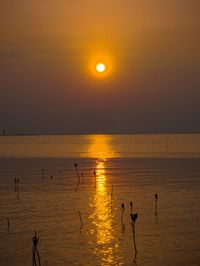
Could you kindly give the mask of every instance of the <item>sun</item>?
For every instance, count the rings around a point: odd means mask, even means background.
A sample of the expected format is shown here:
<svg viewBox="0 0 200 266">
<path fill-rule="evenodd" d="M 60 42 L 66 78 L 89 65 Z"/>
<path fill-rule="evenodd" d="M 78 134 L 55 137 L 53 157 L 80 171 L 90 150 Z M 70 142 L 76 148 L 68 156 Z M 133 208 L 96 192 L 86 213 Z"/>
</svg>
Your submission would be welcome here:
<svg viewBox="0 0 200 266">
<path fill-rule="evenodd" d="M 113 64 L 114 66 L 113 60 L 111 57 L 111 55 L 107 55 L 102 53 L 94 53 L 96 54 L 91 54 L 89 58 L 88 59 L 88 69 L 89 71 L 95 79 L 100 80 L 107 80 L 109 77 L 113 72 Z"/>
<path fill-rule="evenodd" d="M 96 71 L 100 73 L 101 73 L 105 72 L 106 68 L 105 64 L 103 63 L 98 63 L 96 66 Z"/>
</svg>

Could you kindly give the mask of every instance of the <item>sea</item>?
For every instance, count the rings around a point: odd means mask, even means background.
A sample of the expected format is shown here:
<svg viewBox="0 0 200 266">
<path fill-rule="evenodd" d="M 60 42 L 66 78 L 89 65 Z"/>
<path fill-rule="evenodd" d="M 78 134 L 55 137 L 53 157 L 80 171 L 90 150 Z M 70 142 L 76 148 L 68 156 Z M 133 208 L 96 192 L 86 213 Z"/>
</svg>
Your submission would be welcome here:
<svg viewBox="0 0 200 266">
<path fill-rule="evenodd" d="M 0 266 L 59 266 L 70 266 L 74 265 L 93 266 L 131 265 L 148 266 L 177 266 L 200 265 L 200 134 L 126 134 L 118 134 L 96 135 L 48 135 L 0 136 Z"/>
</svg>

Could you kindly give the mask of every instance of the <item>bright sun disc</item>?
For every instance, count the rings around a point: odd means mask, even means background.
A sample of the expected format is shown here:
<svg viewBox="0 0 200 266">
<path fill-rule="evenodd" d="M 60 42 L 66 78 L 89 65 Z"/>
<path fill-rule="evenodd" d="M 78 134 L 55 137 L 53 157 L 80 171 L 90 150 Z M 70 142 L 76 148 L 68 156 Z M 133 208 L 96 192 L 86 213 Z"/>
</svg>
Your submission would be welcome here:
<svg viewBox="0 0 200 266">
<path fill-rule="evenodd" d="M 97 72 L 101 73 L 105 71 L 106 67 L 105 68 L 105 64 L 101 63 L 98 63 L 96 66 L 96 68 Z"/>
</svg>

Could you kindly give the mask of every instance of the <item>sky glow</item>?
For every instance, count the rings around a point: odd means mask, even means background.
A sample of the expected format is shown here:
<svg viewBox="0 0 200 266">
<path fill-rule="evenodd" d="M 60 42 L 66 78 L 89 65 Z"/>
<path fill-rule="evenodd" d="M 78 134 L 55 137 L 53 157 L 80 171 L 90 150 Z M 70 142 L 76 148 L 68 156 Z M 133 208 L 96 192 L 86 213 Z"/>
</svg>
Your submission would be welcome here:
<svg viewBox="0 0 200 266">
<path fill-rule="evenodd" d="M 29 0 L 7 1 L 2 0 L 0 4 L 0 22 L 1 26 L 0 43 L 0 115 L 1 127 L 12 133 L 112 133 L 121 132 L 125 133 L 136 132 L 195 132 L 200 131 L 199 119 L 200 115 L 199 105 L 200 93 L 200 55 L 199 51 L 200 43 L 200 25 L 199 18 L 200 2 L 195 0 L 143 1 L 126 0 L 78 1 Z M 100 74 L 96 70 L 96 65 L 103 61 L 107 70 Z"/>
</svg>

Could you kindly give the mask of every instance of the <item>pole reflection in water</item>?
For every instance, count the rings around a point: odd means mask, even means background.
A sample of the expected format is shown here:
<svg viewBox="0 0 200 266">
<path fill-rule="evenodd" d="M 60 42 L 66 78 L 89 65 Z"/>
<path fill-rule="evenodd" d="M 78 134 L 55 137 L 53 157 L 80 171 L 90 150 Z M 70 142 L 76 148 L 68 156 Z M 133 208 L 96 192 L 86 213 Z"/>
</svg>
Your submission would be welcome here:
<svg viewBox="0 0 200 266">
<path fill-rule="evenodd" d="M 121 257 L 120 259 L 119 254 L 119 246 L 118 241 L 116 238 L 114 230 L 112 225 L 113 221 L 113 215 L 111 211 L 110 200 L 110 187 L 106 187 L 106 178 L 105 167 L 106 159 L 100 159 L 97 161 L 96 172 L 96 184 L 95 193 L 91 201 L 92 213 L 91 218 L 94 226 L 94 230 L 91 230 L 91 233 L 96 242 L 94 253 L 100 260 L 100 265 L 104 266 L 105 265 L 122 265 Z"/>
</svg>

